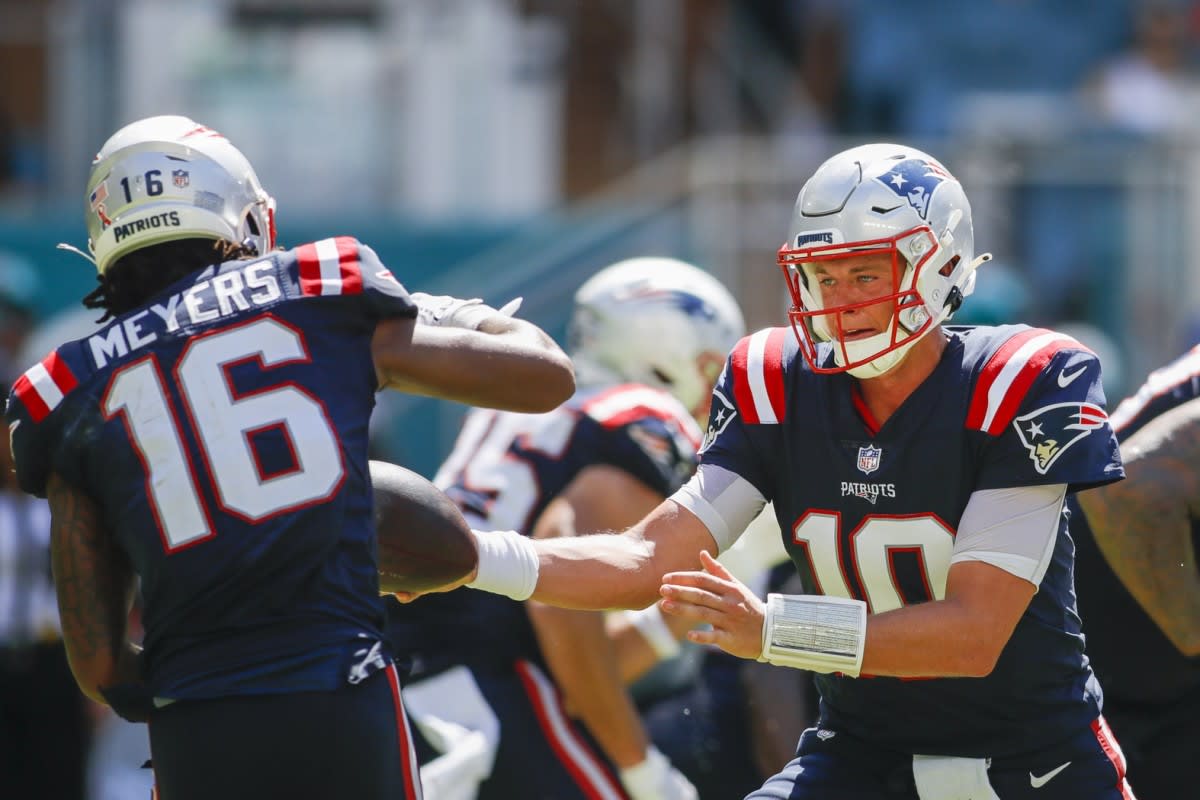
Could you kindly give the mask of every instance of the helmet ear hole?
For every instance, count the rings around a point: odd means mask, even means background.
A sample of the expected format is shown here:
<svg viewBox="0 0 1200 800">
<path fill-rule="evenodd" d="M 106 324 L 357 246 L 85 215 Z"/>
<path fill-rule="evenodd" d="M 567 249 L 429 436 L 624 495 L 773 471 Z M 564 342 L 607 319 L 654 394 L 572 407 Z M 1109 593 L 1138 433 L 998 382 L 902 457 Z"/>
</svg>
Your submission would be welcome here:
<svg viewBox="0 0 1200 800">
<path fill-rule="evenodd" d="M 245 220 L 250 232 L 255 236 L 261 236 L 262 232 L 259 230 L 258 225 L 252 214 L 247 214 Z"/>
<path fill-rule="evenodd" d="M 669 376 L 657 367 L 653 367 L 651 371 L 656 380 L 666 386 L 671 386 L 674 382 Z"/>
<path fill-rule="evenodd" d="M 945 263 L 939 270 L 939 275 L 943 277 L 949 277 L 956 268 L 960 260 L 960 255 L 956 254 Z"/>
</svg>

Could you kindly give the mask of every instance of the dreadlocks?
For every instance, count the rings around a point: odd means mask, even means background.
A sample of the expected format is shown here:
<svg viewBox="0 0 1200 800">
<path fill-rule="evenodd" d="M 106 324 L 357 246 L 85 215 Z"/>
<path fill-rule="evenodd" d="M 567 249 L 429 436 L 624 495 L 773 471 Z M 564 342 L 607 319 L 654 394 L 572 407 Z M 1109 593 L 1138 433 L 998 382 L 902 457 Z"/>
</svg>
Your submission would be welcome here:
<svg viewBox="0 0 1200 800">
<path fill-rule="evenodd" d="M 255 257 L 257 253 L 252 246 L 234 244 L 228 241 L 191 238 L 152 245 L 126 254 L 111 265 L 105 273 L 96 275 L 100 285 L 82 299 L 83 305 L 90 309 L 102 309 L 106 312 L 99 321 L 104 322 L 137 307 L 175 282 L 200 269 L 230 260 Z"/>
</svg>

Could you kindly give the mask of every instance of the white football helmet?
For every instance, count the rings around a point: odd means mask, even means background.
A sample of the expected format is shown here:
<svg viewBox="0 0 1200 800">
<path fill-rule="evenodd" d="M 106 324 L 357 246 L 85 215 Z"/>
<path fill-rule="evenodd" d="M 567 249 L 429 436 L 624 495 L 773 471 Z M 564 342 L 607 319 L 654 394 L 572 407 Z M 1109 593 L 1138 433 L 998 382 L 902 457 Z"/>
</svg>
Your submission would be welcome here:
<svg viewBox="0 0 1200 800">
<path fill-rule="evenodd" d="M 787 241 L 779 251 L 778 262 L 786 278 L 792 301 L 789 317 L 804 355 L 816 372 L 848 372 L 862 379 L 881 375 L 898 364 L 911 346 L 952 315 L 974 288 L 975 269 L 991 255 L 975 257 L 971 208 L 961 185 L 933 156 L 903 145 L 880 143 L 851 148 L 825 161 L 804 185 L 796 200 Z M 866 303 L 826 308 L 812 273 L 818 263 L 886 252 L 892 256 L 893 293 Z M 861 340 L 843 341 L 841 316 L 845 311 L 879 303 L 893 304 L 889 330 Z M 821 366 L 816 359 L 816 340 L 832 341 L 835 366 Z"/>
<path fill-rule="evenodd" d="M 717 279 L 695 266 L 672 258 L 642 257 L 618 262 L 598 272 L 577 290 L 569 332 L 570 349 L 579 386 L 621 382 L 634 382 L 666 390 L 702 420 L 706 416 L 712 389 L 728 353 L 745 332 L 745 322 L 735 298 Z"/>
<path fill-rule="evenodd" d="M 204 238 L 252 245 L 261 255 L 273 249 L 275 241 L 274 199 L 264 191 L 249 161 L 223 135 L 184 116 L 157 116 L 139 120 L 120 129 L 108 139 L 94 158 L 87 186 L 86 215 L 90 248 L 100 274 L 126 253 L 153 244 L 187 238 Z"/>
</svg>

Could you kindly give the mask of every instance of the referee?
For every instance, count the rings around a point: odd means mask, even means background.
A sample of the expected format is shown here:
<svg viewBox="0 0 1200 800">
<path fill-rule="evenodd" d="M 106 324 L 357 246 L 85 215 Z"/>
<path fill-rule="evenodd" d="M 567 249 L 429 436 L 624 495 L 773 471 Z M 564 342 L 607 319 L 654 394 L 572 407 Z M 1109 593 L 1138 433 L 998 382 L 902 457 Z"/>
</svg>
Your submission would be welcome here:
<svg viewBox="0 0 1200 800">
<path fill-rule="evenodd" d="M 82 800 L 85 795 L 85 779 L 91 726 L 86 699 L 74 682 L 60 636 L 56 600 L 50 565 L 50 516 L 47 502 L 20 491 L 15 483 L 8 437 L 2 435 L 0 445 L 0 797 L 18 799 Z"/>
</svg>

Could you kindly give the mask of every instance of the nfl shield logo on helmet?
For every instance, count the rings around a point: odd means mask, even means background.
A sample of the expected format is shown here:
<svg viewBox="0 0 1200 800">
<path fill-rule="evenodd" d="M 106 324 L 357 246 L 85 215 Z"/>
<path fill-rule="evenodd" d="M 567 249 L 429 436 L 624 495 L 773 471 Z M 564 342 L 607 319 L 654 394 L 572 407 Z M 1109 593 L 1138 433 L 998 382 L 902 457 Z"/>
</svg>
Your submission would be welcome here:
<svg viewBox="0 0 1200 800">
<path fill-rule="evenodd" d="M 860 447 L 858 451 L 857 462 L 857 468 L 864 474 L 869 474 L 879 469 L 882 450 L 883 449 L 869 445 L 864 447 Z"/>
<path fill-rule="evenodd" d="M 178 188 L 186 188 L 190 183 L 190 176 L 187 170 L 180 169 L 172 170 L 172 177 L 174 185 Z"/>
</svg>

